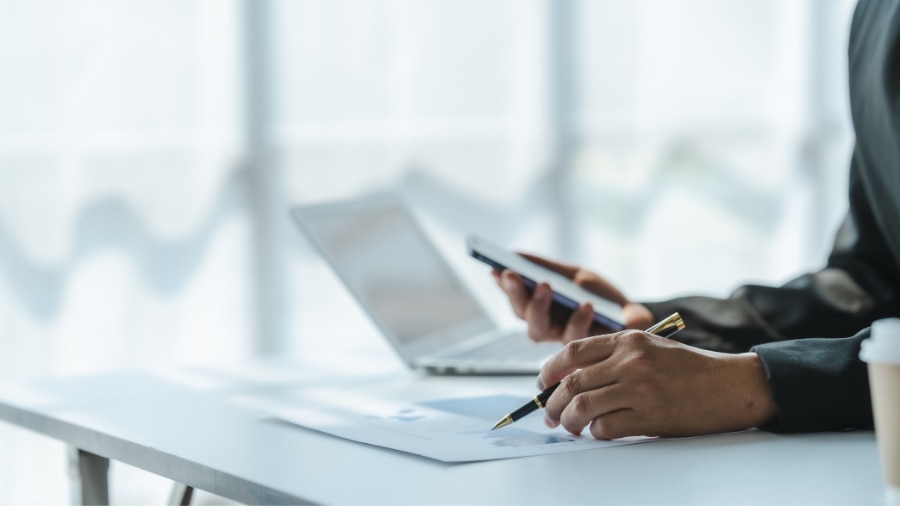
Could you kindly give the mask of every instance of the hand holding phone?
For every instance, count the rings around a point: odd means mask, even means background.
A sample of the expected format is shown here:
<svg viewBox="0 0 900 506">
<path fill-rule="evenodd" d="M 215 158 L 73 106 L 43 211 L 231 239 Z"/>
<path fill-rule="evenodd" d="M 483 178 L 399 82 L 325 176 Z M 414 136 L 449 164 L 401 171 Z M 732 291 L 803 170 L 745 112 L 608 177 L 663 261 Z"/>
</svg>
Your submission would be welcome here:
<svg viewBox="0 0 900 506">
<path fill-rule="evenodd" d="M 583 288 L 564 276 L 480 237 L 473 235 L 467 238 L 467 246 L 471 256 L 493 267 L 497 272 L 507 269 L 517 272 L 528 290 L 533 290 L 538 283 L 544 282 L 550 285 L 553 293 L 552 298 L 554 303 L 570 312 L 576 309 L 585 302 L 590 302 L 594 310 L 593 322 L 613 331 L 623 330 L 625 326 L 622 306 Z"/>
</svg>

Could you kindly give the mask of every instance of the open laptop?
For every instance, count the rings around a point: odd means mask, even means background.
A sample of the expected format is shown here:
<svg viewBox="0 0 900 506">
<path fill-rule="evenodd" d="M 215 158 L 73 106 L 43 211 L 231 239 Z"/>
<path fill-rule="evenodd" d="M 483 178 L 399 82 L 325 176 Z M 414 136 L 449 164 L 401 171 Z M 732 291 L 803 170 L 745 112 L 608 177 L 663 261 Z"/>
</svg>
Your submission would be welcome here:
<svg viewBox="0 0 900 506">
<path fill-rule="evenodd" d="M 481 374 L 536 374 L 545 360 L 561 348 L 558 344 L 532 342 L 520 331 L 501 330 L 465 287 L 423 231 L 398 194 L 384 193 L 350 201 L 291 208 L 291 216 L 402 358 L 412 367 L 436 373 Z"/>
</svg>

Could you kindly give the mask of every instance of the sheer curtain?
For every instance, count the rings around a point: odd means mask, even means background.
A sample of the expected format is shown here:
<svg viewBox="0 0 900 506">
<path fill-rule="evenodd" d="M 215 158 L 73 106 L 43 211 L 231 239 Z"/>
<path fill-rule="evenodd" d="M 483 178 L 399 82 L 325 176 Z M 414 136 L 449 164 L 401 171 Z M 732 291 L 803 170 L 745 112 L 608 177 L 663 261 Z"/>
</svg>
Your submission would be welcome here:
<svg viewBox="0 0 900 506">
<path fill-rule="evenodd" d="M 4 380 L 171 364 L 224 364 L 265 353 L 315 353 L 323 347 L 364 346 L 389 357 L 363 315 L 287 220 L 286 205 L 349 197 L 392 186 L 404 192 L 440 248 L 499 320 L 513 319 L 483 269 L 465 257 L 461 238 L 470 231 L 489 235 L 514 246 L 583 263 L 609 276 L 636 299 L 699 291 L 722 295 L 741 281 L 779 282 L 823 262 L 833 228 L 846 209 L 845 186 L 851 136 L 845 96 L 846 37 L 853 4 L 851 0 L 524 0 L 41 1 L 0 3 L 0 378 Z M 6 425 L 0 430 L 0 503 L 59 503 L 67 497 L 62 447 Z M 164 481 L 114 465 L 113 499 L 118 502 L 163 501 Z"/>
<path fill-rule="evenodd" d="M 851 136 L 846 103 L 846 40 L 853 1 L 812 1 L 585 1 L 547 2 L 284 2 L 275 4 L 275 73 L 278 99 L 272 138 L 288 201 L 307 202 L 351 196 L 391 185 L 403 188 L 450 259 L 499 318 L 508 320 L 510 313 L 481 268 L 463 256 L 462 237 L 474 230 L 514 246 L 583 263 L 609 276 L 634 298 L 651 299 L 692 291 L 724 296 L 742 282 L 778 283 L 824 262 L 834 228 L 847 208 L 845 190 Z M 310 347 L 343 318 L 353 317 L 347 331 L 331 338 L 349 342 L 349 329 L 364 324 L 365 318 L 301 239 L 287 262 L 295 344 Z"/>
<path fill-rule="evenodd" d="M 0 2 L 0 270 L 0 375 L 4 380 L 158 365 L 172 362 L 201 363 L 235 360 L 253 350 L 252 249 L 244 154 L 240 3 L 215 1 L 91 2 Z M 0 434 L 0 503 L 62 503 L 67 498 L 65 453 L 62 448 L 3 425 Z M 144 502 L 140 487 L 113 490 L 116 502 Z"/>
</svg>

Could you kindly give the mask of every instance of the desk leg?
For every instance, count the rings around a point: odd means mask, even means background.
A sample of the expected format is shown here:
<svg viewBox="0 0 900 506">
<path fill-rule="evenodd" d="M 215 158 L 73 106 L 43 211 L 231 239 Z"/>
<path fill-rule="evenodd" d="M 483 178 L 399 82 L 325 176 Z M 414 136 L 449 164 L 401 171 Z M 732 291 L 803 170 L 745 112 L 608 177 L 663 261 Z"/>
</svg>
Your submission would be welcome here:
<svg viewBox="0 0 900 506">
<path fill-rule="evenodd" d="M 172 506 L 189 506 L 191 502 L 193 491 L 193 487 L 178 483 L 174 483 L 169 498 L 168 504 Z"/>
<path fill-rule="evenodd" d="M 69 469 L 71 490 L 70 499 L 72 504 L 80 505 L 85 504 L 109 505 L 108 473 L 109 469 L 109 459 L 75 448 L 69 448 Z"/>
</svg>

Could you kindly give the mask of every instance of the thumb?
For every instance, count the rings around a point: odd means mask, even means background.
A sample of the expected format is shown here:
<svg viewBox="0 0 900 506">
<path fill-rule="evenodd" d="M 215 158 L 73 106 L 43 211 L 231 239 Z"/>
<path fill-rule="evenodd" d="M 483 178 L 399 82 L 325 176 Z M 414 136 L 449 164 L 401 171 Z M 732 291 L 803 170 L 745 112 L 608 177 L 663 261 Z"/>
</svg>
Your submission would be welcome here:
<svg viewBox="0 0 900 506">
<path fill-rule="evenodd" d="M 573 282 L 586 289 L 622 306 L 627 306 L 630 302 L 622 292 L 612 284 L 603 278 L 587 271 L 582 270 L 574 277 Z"/>
<path fill-rule="evenodd" d="M 638 303 L 628 303 L 623 306 L 623 315 L 624 321 L 626 327 L 632 329 L 644 330 L 650 327 L 655 323 L 655 319 L 653 315 L 647 307 Z"/>
</svg>

